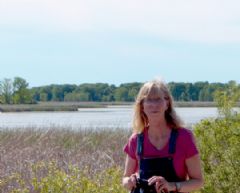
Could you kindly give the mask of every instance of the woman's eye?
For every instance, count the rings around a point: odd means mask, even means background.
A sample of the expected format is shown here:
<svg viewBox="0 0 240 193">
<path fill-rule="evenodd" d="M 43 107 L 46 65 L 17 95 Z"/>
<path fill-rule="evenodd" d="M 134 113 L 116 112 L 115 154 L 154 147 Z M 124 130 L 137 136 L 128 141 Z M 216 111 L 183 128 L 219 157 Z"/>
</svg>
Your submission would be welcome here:
<svg viewBox="0 0 240 193">
<path fill-rule="evenodd" d="M 147 103 L 159 103 L 163 102 L 163 99 L 159 98 L 160 99 L 145 99 L 144 102 Z"/>
</svg>

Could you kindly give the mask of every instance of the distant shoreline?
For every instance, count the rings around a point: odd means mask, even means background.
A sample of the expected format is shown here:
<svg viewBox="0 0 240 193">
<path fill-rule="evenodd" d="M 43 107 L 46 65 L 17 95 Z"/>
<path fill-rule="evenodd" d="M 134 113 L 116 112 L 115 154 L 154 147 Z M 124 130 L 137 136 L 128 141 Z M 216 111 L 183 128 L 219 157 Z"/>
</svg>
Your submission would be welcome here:
<svg viewBox="0 0 240 193">
<path fill-rule="evenodd" d="M 11 105 L 3 104 L 0 105 L 0 112 L 17 112 L 46 111 L 78 111 L 79 108 L 105 108 L 109 106 L 124 106 L 128 105 L 130 106 L 134 104 L 133 102 L 41 102 L 37 104 L 21 104 L 17 105 L 15 104 Z M 203 102 L 197 101 L 195 102 L 175 102 L 175 107 L 216 107 L 216 103 L 214 102 Z M 240 107 L 240 103 L 238 103 L 237 106 Z"/>
</svg>

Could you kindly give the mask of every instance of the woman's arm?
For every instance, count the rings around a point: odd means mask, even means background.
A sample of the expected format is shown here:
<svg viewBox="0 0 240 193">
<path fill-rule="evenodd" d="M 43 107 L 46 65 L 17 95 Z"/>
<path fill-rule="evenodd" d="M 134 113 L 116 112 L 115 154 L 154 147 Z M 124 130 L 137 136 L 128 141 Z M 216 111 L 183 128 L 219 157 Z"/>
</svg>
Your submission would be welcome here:
<svg viewBox="0 0 240 193">
<path fill-rule="evenodd" d="M 127 155 L 125 165 L 124 173 L 123 177 L 122 182 L 123 185 L 126 189 L 131 190 L 135 187 L 136 187 L 136 177 L 135 170 L 137 163 L 137 161 L 129 156 L 130 155 Z"/>
<path fill-rule="evenodd" d="M 204 182 L 201 169 L 200 157 L 199 154 L 197 154 L 187 159 L 185 163 L 186 163 L 188 175 L 189 176 L 189 180 L 180 183 L 181 185 L 180 193 L 181 192 L 188 192 L 199 189 L 202 187 L 203 187 Z"/>
</svg>

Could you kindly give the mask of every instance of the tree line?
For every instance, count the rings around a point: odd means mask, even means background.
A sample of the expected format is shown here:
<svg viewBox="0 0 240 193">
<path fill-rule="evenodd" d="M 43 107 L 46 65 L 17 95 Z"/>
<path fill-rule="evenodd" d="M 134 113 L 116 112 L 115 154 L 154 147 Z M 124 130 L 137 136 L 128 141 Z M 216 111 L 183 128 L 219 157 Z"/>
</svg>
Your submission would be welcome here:
<svg viewBox="0 0 240 193">
<path fill-rule="evenodd" d="M 72 101 L 76 102 L 83 101 L 110 102 L 119 101 L 130 102 L 134 101 L 137 94 L 139 90 L 143 83 L 139 82 L 128 83 L 120 84 L 118 87 L 112 84 L 102 83 L 96 83 L 94 84 L 86 83 L 78 85 L 74 84 L 69 84 L 57 85 L 55 84 L 44 86 L 29 88 L 28 82 L 23 78 L 19 77 L 15 77 L 13 80 L 6 78 L 0 81 L 0 103 L 5 104 L 31 104 L 36 103 L 42 101 Z M 169 88 L 175 101 L 213 101 L 215 92 L 220 90 L 224 90 L 234 85 L 236 87 L 240 90 L 240 85 L 236 83 L 237 82 L 232 80 L 227 83 L 210 83 L 207 81 L 201 81 L 193 83 L 175 82 L 169 82 L 168 85 Z"/>
</svg>

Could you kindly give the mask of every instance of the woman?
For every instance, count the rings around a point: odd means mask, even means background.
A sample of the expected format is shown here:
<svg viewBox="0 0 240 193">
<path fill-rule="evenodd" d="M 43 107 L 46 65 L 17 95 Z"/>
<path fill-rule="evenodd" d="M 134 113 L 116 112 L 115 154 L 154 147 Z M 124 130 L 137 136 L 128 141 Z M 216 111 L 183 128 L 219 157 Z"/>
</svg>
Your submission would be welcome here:
<svg viewBox="0 0 240 193">
<path fill-rule="evenodd" d="M 182 127 L 181 121 L 178 118 L 173 107 L 173 101 L 166 84 L 161 81 L 156 80 L 145 83 L 139 91 L 135 104 L 135 108 L 133 124 L 134 131 L 124 148 L 124 152 L 127 154 L 125 165 L 124 176 L 122 182 L 125 188 L 134 192 L 138 193 L 142 192 L 146 193 L 151 192 L 187 192 L 199 189 L 203 186 L 203 179 L 201 171 L 199 152 L 196 146 L 192 132 Z"/>
</svg>

